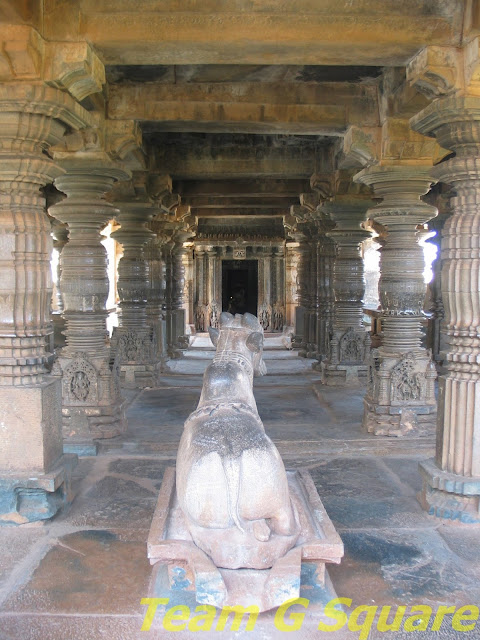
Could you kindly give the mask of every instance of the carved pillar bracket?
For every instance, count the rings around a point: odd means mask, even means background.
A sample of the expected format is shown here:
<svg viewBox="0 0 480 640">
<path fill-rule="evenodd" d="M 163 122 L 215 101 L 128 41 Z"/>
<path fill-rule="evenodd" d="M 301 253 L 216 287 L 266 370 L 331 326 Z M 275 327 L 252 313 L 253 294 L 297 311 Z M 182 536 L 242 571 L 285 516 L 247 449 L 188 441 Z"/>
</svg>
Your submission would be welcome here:
<svg viewBox="0 0 480 640">
<path fill-rule="evenodd" d="M 116 373 L 110 369 L 106 324 L 106 302 L 108 295 L 107 257 L 100 232 L 119 211 L 103 197 L 111 190 L 115 182 L 130 177 L 127 172 L 113 163 L 104 152 L 85 152 L 72 153 L 59 152 L 55 154 L 66 173 L 55 180 L 55 186 L 67 195 L 65 199 L 49 208 L 49 214 L 68 225 L 69 241 L 61 254 L 61 292 L 66 330 L 66 345 L 60 352 L 56 370 L 58 374 L 63 373 L 62 385 L 63 429 L 66 446 L 70 451 L 85 452 L 94 445 L 93 439 L 114 437 L 125 431 L 126 425 L 123 400 L 120 395 Z"/>
<path fill-rule="evenodd" d="M 478 275 L 480 255 L 480 98 L 453 96 L 439 99 L 412 119 L 412 126 L 422 133 L 436 137 L 441 145 L 455 152 L 456 156 L 436 166 L 432 172 L 436 179 L 453 186 L 455 195 L 451 200 L 452 215 L 447 219 L 443 230 L 442 247 L 442 294 L 445 311 L 446 350 L 443 355 L 446 373 L 439 378 L 439 403 L 436 458 L 421 464 L 424 486 L 421 501 L 430 514 L 467 523 L 480 521 L 480 373 L 479 364 L 480 342 L 480 308 Z"/>
<path fill-rule="evenodd" d="M 339 200 L 325 204 L 322 209 L 328 213 L 336 225 L 334 229 L 328 232 L 327 236 L 335 241 L 336 253 L 333 270 L 334 312 L 328 356 L 322 363 L 322 382 L 328 385 L 344 385 L 366 380 L 370 347 L 369 333 L 365 331 L 363 323 L 363 299 L 365 288 L 361 244 L 370 234 L 359 225 L 364 221 L 369 201 L 354 203 Z"/>
<path fill-rule="evenodd" d="M 120 370 L 121 383 L 127 387 L 140 387 L 151 386 L 155 383 L 156 369 L 155 355 L 157 350 L 152 329 L 147 317 L 147 303 L 150 287 L 149 263 L 145 255 L 144 246 L 155 234 L 145 226 L 153 217 L 156 212 L 151 203 L 147 201 L 132 200 L 132 201 L 115 202 L 121 212 L 117 217 L 121 227 L 111 235 L 123 245 L 123 255 L 118 266 L 118 290 L 120 299 L 119 324 L 112 338 L 112 348 Z"/>
<path fill-rule="evenodd" d="M 429 353 L 421 346 L 423 307 L 426 288 L 423 278 L 424 261 L 422 248 L 418 244 L 417 225 L 422 225 L 437 214 L 437 209 L 419 199 L 428 191 L 433 180 L 430 175 L 431 167 L 398 165 L 394 166 L 375 166 L 364 170 L 355 176 L 354 180 L 373 186 L 376 195 L 384 199 L 381 203 L 368 211 L 368 216 L 389 229 L 385 246 L 382 250 L 379 290 L 382 308 L 383 343 L 371 362 L 363 425 L 367 431 L 376 435 L 403 435 L 413 430 L 420 434 L 430 432 L 434 426 L 436 407 L 434 391 L 435 369 Z"/>
<path fill-rule="evenodd" d="M 41 85 L 18 84 L 0 86 L 0 232 L 2 247 L 0 262 L 0 420 L 2 434 L 0 445 L 0 523 L 18 524 L 52 517 L 64 503 L 70 500 L 70 469 L 76 457 L 64 455 L 61 428 L 61 381 L 47 372 L 47 335 L 51 333 L 50 310 L 52 287 L 50 264 L 52 245 L 49 220 L 45 212 L 45 200 L 38 190 L 64 173 L 45 151 L 60 141 L 68 127 L 76 129 L 89 123 L 89 114 L 67 94 Z"/>
</svg>

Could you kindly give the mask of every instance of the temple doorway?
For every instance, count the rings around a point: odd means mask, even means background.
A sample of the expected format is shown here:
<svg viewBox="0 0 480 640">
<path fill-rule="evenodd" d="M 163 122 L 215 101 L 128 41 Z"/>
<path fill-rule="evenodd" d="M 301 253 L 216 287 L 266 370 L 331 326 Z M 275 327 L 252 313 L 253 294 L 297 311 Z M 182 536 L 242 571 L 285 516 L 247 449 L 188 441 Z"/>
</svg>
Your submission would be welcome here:
<svg viewBox="0 0 480 640">
<path fill-rule="evenodd" d="M 247 312 L 257 316 L 258 298 L 258 260 L 222 260 L 222 310 L 227 311 L 233 314 L 237 313 L 242 314 Z"/>
</svg>

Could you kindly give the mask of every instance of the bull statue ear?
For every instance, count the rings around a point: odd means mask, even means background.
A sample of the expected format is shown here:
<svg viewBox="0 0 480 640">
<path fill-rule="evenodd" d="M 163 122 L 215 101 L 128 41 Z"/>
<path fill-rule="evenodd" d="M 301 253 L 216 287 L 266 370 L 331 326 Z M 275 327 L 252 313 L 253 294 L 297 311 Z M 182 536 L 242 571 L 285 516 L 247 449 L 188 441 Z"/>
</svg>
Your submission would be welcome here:
<svg viewBox="0 0 480 640">
<path fill-rule="evenodd" d="M 228 312 L 222 312 L 220 316 L 220 321 L 219 323 L 221 327 L 227 327 L 231 325 L 234 319 L 234 316 Z"/>
<path fill-rule="evenodd" d="M 254 353 L 259 353 L 263 348 L 263 333 L 256 331 L 258 332 L 253 332 L 249 334 L 246 341 L 246 345 L 249 350 Z"/>
<path fill-rule="evenodd" d="M 215 347 L 217 346 L 218 339 L 219 335 L 219 330 L 215 328 L 209 326 L 208 329 L 209 334 L 212 342 Z"/>
</svg>

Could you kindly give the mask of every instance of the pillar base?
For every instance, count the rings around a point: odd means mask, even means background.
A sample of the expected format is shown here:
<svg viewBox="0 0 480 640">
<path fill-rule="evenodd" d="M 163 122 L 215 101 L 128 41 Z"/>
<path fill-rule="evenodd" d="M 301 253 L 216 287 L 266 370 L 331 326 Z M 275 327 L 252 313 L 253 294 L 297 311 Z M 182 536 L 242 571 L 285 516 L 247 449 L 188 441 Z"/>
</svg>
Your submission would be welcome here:
<svg viewBox="0 0 480 640">
<path fill-rule="evenodd" d="M 431 515 L 439 518 L 457 521 L 466 524 L 473 524 L 480 523 L 480 477 L 471 477 L 458 475 L 441 470 L 436 464 L 434 459 L 430 459 L 419 464 L 419 469 L 423 479 L 423 491 L 418 495 L 418 499 L 423 508 Z"/>
<path fill-rule="evenodd" d="M 422 437 L 431 436 L 435 433 L 436 425 L 436 405 L 402 405 L 398 406 L 377 404 L 368 397 L 364 398 L 364 414 L 362 424 L 362 428 L 367 432 L 377 436 L 383 436 L 398 437 L 408 435 L 413 435 Z"/>
<path fill-rule="evenodd" d="M 64 441 L 73 446 L 63 449 L 82 455 L 93 455 L 94 439 L 102 439 L 115 437 L 125 432 L 127 424 L 125 414 L 125 401 L 120 394 L 117 370 L 111 370 L 105 357 L 92 358 L 83 352 L 77 352 L 71 357 L 59 356 L 52 373 L 62 377 L 62 408 Z"/>
<path fill-rule="evenodd" d="M 368 366 L 363 364 L 359 365 L 339 364 L 331 364 L 327 361 L 319 363 L 319 369 L 322 374 L 322 383 L 328 386 L 348 386 L 353 385 L 366 384 L 368 376 Z"/>
<path fill-rule="evenodd" d="M 78 460 L 76 455 L 64 454 L 57 462 L 49 473 L 21 472 L 15 472 L 8 474 L 0 474 L 0 525 L 17 525 L 51 518 L 64 506 L 72 501 L 73 497 L 71 489 L 71 473 Z"/>
</svg>

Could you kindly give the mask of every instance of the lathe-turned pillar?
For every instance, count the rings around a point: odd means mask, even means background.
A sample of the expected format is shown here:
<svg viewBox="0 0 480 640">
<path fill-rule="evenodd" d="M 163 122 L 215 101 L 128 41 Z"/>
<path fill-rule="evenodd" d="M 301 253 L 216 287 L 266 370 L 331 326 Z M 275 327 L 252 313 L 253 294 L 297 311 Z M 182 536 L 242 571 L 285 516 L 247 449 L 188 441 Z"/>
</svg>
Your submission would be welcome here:
<svg viewBox="0 0 480 640">
<path fill-rule="evenodd" d="M 420 464 L 424 482 L 422 504 L 431 514 L 468 523 L 480 521 L 480 298 L 479 275 L 480 253 L 480 97 L 449 97 L 436 100 L 411 120 L 412 127 L 423 134 L 434 136 L 442 147 L 456 152 L 454 157 L 434 167 L 431 174 L 438 180 L 452 185 L 455 193 L 451 200 L 452 215 L 447 219 L 443 231 L 441 254 L 442 264 L 441 282 L 443 302 L 445 310 L 445 352 L 443 356 L 445 372 L 439 379 L 438 416 L 436 458 Z"/>
<path fill-rule="evenodd" d="M 66 450 L 84 454 L 95 453 L 94 439 L 114 437 L 125 431 L 124 401 L 120 394 L 116 372 L 109 367 L 109 346 L 107 342 L 106 305 L 109 289 L 107 270 L 107 257 L 100 232 L 119 211 L 105 199 L 104 195 L 111 190 L 115 181 L 127 179 L 128 174 L 113 163 L 103 154 L 79 153 L 70 158 L 61 157 L 68 154 L 57 153 L 58 159 L 67 172 L 55 180 L 55 186 L 67 195 L 65 199 L 49 208 L 49 214 L 68 225 L 69 239 L 61 254 L 61 277 L 60 286 L 66 330 L 66 345 L 61 351 L 54 370 L 57 375 L 62 376 L 62 396 L 63 430 Z"/>
<path fill-rule="evenodd" d="M 52 250 L 50 222 L 45 212 L 45 200 L 39 189 L 64 173 L 46 152 L 50 146 L 58 144 L 67 128 L 78 129 L 88 123 L 89 115 L 66 93 L 39 85 L 18 84 L 0 85 L 0 234 L 2 246 L 0 260 L 0 524 L 18 524 L 52 517 L 70 497 L 70 470 L 77 456 L 64 455 L 61 423 L 61 381 L 47 372 L 47 336 L 51 331 L 50 311 L 52 287 L 50 262 Z"/>
<path fill-rule="evenodd" d="M 182 350 L 188 347 L 189 340 L 186 334 L 186 316 L 184 306 L 185 270 L 185 255 L 189 251 L 189 247 L 185 247 L 184 242 L 193 235 L 187 231 L 176 230 L 174 234 L 173 238 L 169 244 L 169 260 L 167 268 L 167 280 L 170 282 L 167 285 L 167 340 L 169 353 L 170 357 L 175 358 L 182 356 Z"/>
<path fill-rule="evenodd" d="M 147 316 L 147 302 L 150 289 L 150 277 L 149 266 L 144 250 L 144 245 L 154 234 L 145 225 L 154 216 L 155 211 L 150 203 L 138 201 L 126 201 L 115 203 L 121 213 L 116 217 L 122 226 L 111 235 L 122 244 L 124 252 L 118 267 L 118 291 L 120 299 L 119 326 L 115 329 L 112 341 L 117 367 L 119 367 L 121 384 L 127 387 L 145 387 L 154 385 L 160 365 L 156 360 L 157 349 L 153 330 Z"/>
<path fill-rule="evenodd" d="M 194 306 L 195 328 L 197 332 L 206 332 L 208 329 L 208 311 L 207 300 L 206 263 L 206 253 L 203 245 L 196 245 L 194 253 L 195 285 L 195 301 Z"/>
<path fill-rule="evenodd" d="M 365 430 L 376 435 L 402 435 L 412 432 L 419 434 L 429 433 L 434 427 L 436 416 L 436 402 L 434 390 L 436 371 L 430 355 L 422 345 L 422 329 L 421 324 L 426 287 L 423 277 L 424 261 L 422 248 L 418 243 L 416 226 L 423 224 L 436 215 L 436 208 L 419 199 L 431 187 L 430 167 L 414 166 L 373 166 L 354 176 L 356 181 L 373 186 L 376 195 L 383 198 L 382 202 L 368 211 L 368 216 L 388 228 L 386 242 L 381 254 L 381 274 L 379 289 L 382 312 L 383 344 L 377 351 L 372 352 L 363 423 Z"/>
<path fill-rule="evenodd" d="M 350 204 L 337 202 L 324 204 L 323 210 L 328 213 L 337 226 L 327 234 L 334 241 L 337 249 L 333 269 L 334 312 L 327 358 L 322 361 L 322 383 L 329 385 L 344 385 L 366 381 L 370 346 L 369 334 L 363 324 L 363 299 L 365 288 L 361 243 L 369 234 L 359 226 L 364 219 L 368 204 Z"/>
</svg>

